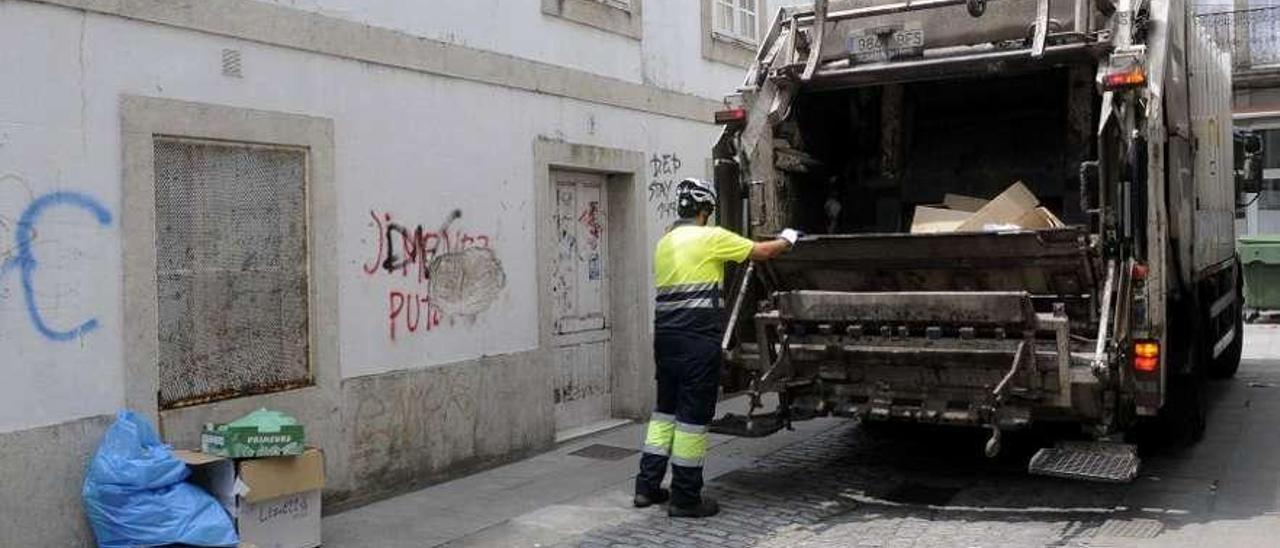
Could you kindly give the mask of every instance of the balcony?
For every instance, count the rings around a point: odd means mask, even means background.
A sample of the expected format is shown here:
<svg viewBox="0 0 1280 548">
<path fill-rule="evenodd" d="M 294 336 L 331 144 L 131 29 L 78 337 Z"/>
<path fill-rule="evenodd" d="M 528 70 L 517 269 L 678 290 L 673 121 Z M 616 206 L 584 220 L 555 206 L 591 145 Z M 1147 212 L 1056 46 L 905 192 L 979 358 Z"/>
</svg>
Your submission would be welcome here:
<svg viewBox="0 0 1280 548">
<path fill-rule="evenodd" d="M 1197 17 L 1201 25 L 1208 30 L 1214 41 L 1232 52 L 1236 88 L 1280 85 L 1280 6 L 1238 10 L 1201 13 Z"/>
</svg>

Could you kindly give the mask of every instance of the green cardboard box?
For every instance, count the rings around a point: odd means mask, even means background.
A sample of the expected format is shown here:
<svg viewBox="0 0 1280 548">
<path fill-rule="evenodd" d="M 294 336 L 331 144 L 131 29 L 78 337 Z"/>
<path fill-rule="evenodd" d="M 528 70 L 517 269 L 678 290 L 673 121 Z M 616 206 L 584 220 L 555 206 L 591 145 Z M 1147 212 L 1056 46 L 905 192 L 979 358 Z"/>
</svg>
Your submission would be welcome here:
<svg viewBox="0 0 1280 548">
<path fill-rule="evenodd" d="M 248 458 L 299 455 L 303 453 L 305 448 L 305 441 L 304 427 L 293 418 L 280 412 L 261 409 L 229 423 L 223 424 L 207 424 L 201 436 L 201 451 L 208 454 L 229 458 Z"/>
</svg>

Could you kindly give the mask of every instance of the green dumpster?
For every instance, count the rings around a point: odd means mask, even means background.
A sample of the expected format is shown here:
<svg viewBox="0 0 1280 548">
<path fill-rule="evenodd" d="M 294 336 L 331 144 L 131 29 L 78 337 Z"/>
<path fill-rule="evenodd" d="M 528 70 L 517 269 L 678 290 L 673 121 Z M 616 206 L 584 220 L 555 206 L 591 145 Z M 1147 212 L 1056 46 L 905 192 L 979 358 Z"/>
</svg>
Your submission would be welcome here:
<svg viewBox="0 0 1280 548">
<path fill-rule="evenodd" d="M 1245 306 L 1253 311 L 1272 310 L 1280 310 L 1280 235 L 1252 235 L 1238 238 L 1238 249 L 1242 264 L 1245 283 Z"/>
</svg>

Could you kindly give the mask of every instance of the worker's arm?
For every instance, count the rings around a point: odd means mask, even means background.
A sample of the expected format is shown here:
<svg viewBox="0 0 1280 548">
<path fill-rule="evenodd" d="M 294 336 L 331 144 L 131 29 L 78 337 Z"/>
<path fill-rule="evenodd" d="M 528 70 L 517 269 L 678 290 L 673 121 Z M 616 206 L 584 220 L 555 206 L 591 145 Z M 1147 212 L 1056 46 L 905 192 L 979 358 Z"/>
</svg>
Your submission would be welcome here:
<svg viewBox="0 0 1280 548">
<path fill-rule="evenodd" d="M 762 242 L 755 242 L 751 250 L 749 257 L 750 261 L 767 261 L 776 257 L 784 253 L 791 248 L 791 244 L 785 240 L 780 238 Z"/>
<path fill-rule="evenodd" d="M 788 251 L 793 247 L 800 236 L 798 232 L 792 229 L 784 229 L 775 240 L 754 243 L 748 258 L 753 261 L 767 261 L 776 257 Z"/>
</svg>

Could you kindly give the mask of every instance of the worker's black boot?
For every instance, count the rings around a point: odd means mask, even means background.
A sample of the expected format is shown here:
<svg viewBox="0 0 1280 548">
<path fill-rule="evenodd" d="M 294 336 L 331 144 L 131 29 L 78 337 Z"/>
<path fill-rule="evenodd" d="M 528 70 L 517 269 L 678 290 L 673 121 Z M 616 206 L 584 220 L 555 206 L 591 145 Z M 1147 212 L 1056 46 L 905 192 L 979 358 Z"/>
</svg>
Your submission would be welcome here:
<svg viewBox="0 0 1280 548">
<path fill-rule="evenodd" d="M 667 502 L 670 497 L 670 491 L 664 488 L 660 488 L 646 494 L 638 493 L 633 497 L 633 505 L 637 508 L 644 508 L 656 504 L 661 504 Z"/>
<path fill-rule="evenodd" d="M 713 499 L 703 496 L 698 504 L 691 506 L 682 507 L 673 504 L 668 506 L 668 513 L 669 517 L 690 518 L 702 518 L 714 516 L 719 513 L 720 509 L 718 503 Z"/>
</svg>

